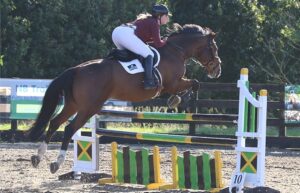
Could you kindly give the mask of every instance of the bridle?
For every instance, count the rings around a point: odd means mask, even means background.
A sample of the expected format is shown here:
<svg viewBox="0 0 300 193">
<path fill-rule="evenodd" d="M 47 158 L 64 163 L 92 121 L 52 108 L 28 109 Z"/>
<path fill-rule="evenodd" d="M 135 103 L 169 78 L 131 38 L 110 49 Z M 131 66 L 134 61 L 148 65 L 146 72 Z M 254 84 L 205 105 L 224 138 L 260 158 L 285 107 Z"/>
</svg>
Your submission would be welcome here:
<svg viewBox="0 0 300 193">
<path fill-rule="evenodd" d="M 208 65 L 214 64 L 215 59 L 216 60 L 219 60 L 219 58 L 216 54 L 216 51 L 214 49 L 215 43 L 212 41 L 214 41 L 213 38 L 209 37 L 208 40 L 208 47 L 207 45 L 206 49 L 209 49 L 210 55 L 212 56 L 210 60 L 206 63 L 205 62 L 204 66 L 210 66 Z"/>
</svg>

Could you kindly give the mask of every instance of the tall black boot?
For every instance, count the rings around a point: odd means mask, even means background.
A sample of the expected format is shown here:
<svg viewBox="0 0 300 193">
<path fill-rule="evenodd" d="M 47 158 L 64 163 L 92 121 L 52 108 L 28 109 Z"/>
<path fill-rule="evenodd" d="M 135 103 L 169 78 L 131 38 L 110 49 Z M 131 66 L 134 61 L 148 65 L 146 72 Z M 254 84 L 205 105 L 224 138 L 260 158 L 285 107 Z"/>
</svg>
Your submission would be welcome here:
<svg viewBox="0 0 300 193">
<path fill-rule="evenodd" d="M 150 55 L 149 55 L 145 58 L 144 67 L 145 71 L 144 76 L 144 89 L 148 90 L 149 89 L 153 89 L 157 88 L 157 86 L 154 80 L 153 73 L 153 57 Z"/>
</svg>

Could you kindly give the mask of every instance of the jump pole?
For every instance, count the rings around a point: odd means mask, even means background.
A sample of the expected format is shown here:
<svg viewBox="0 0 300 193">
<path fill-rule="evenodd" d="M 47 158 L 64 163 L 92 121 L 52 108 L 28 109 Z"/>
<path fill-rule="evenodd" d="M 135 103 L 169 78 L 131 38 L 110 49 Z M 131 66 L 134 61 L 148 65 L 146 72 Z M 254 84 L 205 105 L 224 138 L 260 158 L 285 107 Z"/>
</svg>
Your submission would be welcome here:
<svg viewBox="0 0 300 193">
<path fill-rule="evenodd" d="M 171 113 L 151 112 L 138 112 L 126 111 L 106 110 L 102 110 L 97 114 L 102 115 L 112 116 L 119 117 L 123 117 L 135 119 L 140 120 L 146 120 L 144 119 L 151 120 L 161 120 L 190 121 L 204 120 L 211 121 L 215 120 L 220 121 L 227 121 L 235 123 L 238 118 L 237 115 L 229 114 L 209 114 L 189 113 Z"/>
<path fill-rule="evenodd" d="M 267 109 L 267 90 L 260 90 L 258 99 L 252 96 L 248 88 L 248 68 L 242 68 L 240 75 L 240 80 L 238 80 L 237 85 L 240 89 L 239 98 L 239 107 L 238 126 L 238 130 L 236 133 L 237 141 L 237 145 L 235 149 L 237 156 L 237 163 L 235 171 L 231 178 L 230 191 L 233 187 L 237 187 L 237 192 L 243 192 L 243 186 L 253 187 L 264 186 L 265 172 L 265 160 L 266 138 L 266 131 Z M 256 130 L 252 128 L 248 128 L 248 116 L 246 116 L 248 111 L 248 102 L 257 109 L 257 119 Z M 246 138 L 253 138 L 257 139 L 257 147 L 248 147 L 246 144 Z M 254 113 L 251 113 L 252 119 L 254 119 L 255 115 Z"/>
<path fill-rule="evenodd" d="M 203 137 L 191 136 L 178 135 L 162 134 L 146 133 L 142 133 L 123 131 L 112 130 L 102 129 L 96 129 L 96 133 L 99 135 L 113 137 L 131 139 L 133 139 L 145 141 L 150 141 L 169 142 L 173 143 L 194 144 L 210 145 L 221 146 L 233 146 L 237 143 L 236 139 L 226 138 Z"/>
</svg>

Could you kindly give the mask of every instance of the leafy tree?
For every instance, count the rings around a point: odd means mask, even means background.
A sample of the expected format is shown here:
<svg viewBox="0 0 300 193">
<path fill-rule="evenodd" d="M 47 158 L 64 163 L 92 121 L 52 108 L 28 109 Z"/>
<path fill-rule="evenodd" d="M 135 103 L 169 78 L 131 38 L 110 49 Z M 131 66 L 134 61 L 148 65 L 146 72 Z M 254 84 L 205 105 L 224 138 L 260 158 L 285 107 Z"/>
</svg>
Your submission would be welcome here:
<svg viewBox="0 0 300 193">
<path fill-rule="evenodd" d="M 127 1 L 123 0 L 59 0 L 55 1 L 39 0 L 34 1 L 28 0 L 19 1 L 17 0 L 5 0 L 1 7 L 2 23 L 1 34 L 3 34 L 3 42 L 2 40 L 4 60 L 3 73 L 5 77 L 11 77 L 15 76 L 27 78 L 52 78 L 56 76 L 65 69 L 91 59 L 100 58 L 106 55 L 112 47 L 111 34 L 114 27 L 123 23 L 134 20 L 136 15 L 140 12 L 148 10 L 155 1 L 147 0 L 140 1 L 136 0 L 131 0 Z"/>
<path fill-rule="evenodd" d="M 299 56 L 299 42 L 295 41 L 299 35 L 299 2 L 295 0 L 283 1 L 274 0 L 262 1 L 232 0 L 234 1 L 210 1 L 200 0 L 196 1 L 190 0 L 169 0 L 174 15 L 172 20 L 181 24 L 188 23 L 194 23 L 212 28 L 214 31 L 219 33 L 217 40 L 219 47 L 219 54 L 223 62 L 222 77 L 216 81 L 227 82 L 235 82 L 239 73 L 240 68 L 244 67 L 248 67 L 251 72 L 252 82 L 299 82 L 299 61 L 296 56 Z M 195 77 L 200 77 L 202 81 L 209 81 L 201 70 L 191 66 L 189 72 Z"/>
<path fill-rule="evenodd" d="M 3 75 L 6 75 L 10 71 L 18 71 L 17 65 L 27 53 L 29 45 L 29 39 L 25 38 L 28 34 L 29 28 L 29 21 L 25 18 L 15 14 L 17 9 L 15 3 L 11 0 L 3 0 L 0 5 L 1 11 L 1 55 L 3 55 L 3 65 L 1 69 Z M 13 73 L 12 76 L 16 76 Z"/>
<path fill-rule="evenodd" d="M 258 40 L 258 45 L 261 52 L 251 58 L 254 63 L 252 70 L 259 75 L 259 81 L 267 82 L 290 83 L 299 83 L 300 79 L 299 77 L 300 73 L 300 61 L 299 57 L 300 51 L 300 40 L 299 36 L 300 30 L 300 10 L 299 12 L 300 4 L 298 1 L 290 0 L 292 1 L 261 1 L 260 4 L 264 11 L 265 17 L 262 27 L 263 32 Z"/>
<path fill-rule="evenodd" d="M 193 23 L 203 26 L 210 27 L 213 31 L 218 32 L 217 41 L 219 48 L 219 54 L 223 62 L 221 79 L 211 80 L 207 78 L 205 73 L 196 65 L 188 65 L 188 76 L 204 81 L 235 82 L 238 78 L 240 67 L 248 67 L 251 72 L 251 82 L 276 82 L 299 83 L 300 22 L 299 1 L 295 0 L 280 1 L 276 0 L 241 0 L 223 1 L 213 0 L 209 1 L 203 0 L 78 0 L 58 0 L 54 1 L 42 0 L 2 0 L 0 5 L 1 13 L 1 45 L 0 49 L 1 77 L 47 78 L 53 78 L 67 68 L 88 60 L 105 56 L 113 46 L 111 38 L 111 32 L 117 26 L 123 23 L 135 20 L 137 14 L 148 11 L 155 2 L 167 4 L 173 14 L 172 21 L 180 24 Z M 190 60 L 188 64 L 194 64 Z"/>
<path fill-rule="evenodd" d="M 196 1 L 190 0 L 179 0 L 175 1 L 170 1 L 174 14 L 173 21 L 181 24 L 188 23 L 194 23 L 202 26 L 211 28 L 213 31 L 218 33 L 217 42 L 219 46 L 219 54 L 222 60 L 222 77 L 216 81 L 227 82 L 232 82 L 236 80 L 239 73 L 240 68 L 249 65 L 248 61 L 253 52 L 253 44 L 256 40 L 260 31 L 257 27 L 257 25 L 260 21 L 260 17 L 253 4 L 238 0 L 230 1 L 210 1 L 200 0 Z M 200 69 L 192 76 L 201 77 L 201 81 L 210 81 Z M 191 70 L 195 72 L 195 69 Z"/>
</svg>

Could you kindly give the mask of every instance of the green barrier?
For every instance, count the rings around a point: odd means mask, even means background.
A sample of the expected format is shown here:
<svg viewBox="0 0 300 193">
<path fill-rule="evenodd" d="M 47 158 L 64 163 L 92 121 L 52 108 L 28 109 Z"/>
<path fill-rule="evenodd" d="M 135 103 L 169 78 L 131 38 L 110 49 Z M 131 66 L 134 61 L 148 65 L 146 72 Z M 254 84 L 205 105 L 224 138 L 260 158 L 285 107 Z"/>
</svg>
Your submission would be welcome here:
<svg viewBox="0 0 300 193">
<path fill-rule="evenodd" d="M 33 99 L 31 100 L 25 99 L 27 100 L 22 99 L 18 99 L 16 100 L 11 100 L 11 110 L 10 119 L 28 120 L 32 120 L 36 119 L 37 116 L 40 111 L 42 105 L 42 101 L 40 100 Z M 58 113 L 61 111 L 62 107 L 62 102 L 61 102 L 57 110 L 57 114 Z"/>
<path fill-rule="evenodd" d="M 41 108 L 42 101 L 32 100 L 11 100 L 11 113 L 10 118 L 13 119 L 36 119 L 37 115 L 39 112 Z"/>
</svg>

